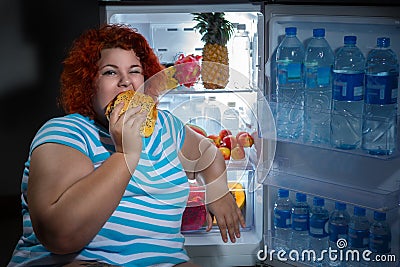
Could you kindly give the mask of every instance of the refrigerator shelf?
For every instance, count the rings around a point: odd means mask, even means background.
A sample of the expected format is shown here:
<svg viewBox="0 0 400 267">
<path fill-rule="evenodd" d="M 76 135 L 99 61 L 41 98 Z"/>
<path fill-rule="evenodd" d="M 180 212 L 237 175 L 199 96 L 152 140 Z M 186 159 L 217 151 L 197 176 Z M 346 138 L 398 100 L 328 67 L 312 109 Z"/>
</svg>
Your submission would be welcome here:
<svg viewBox="0 0 400 267">
<path fill-rule="evenodd" d="M 333 201 L 337 201 L 344 202 L 351 205 L 363 207 L 370 210 L 388 211 L 396 209 L 399 209 L 400 201 L 400 188 L 392 188 L 392 190 L 386 190 L 378 188 L 371 188 L 343 185 L 331 182 L 313 179 L 279 172 L 271 171 L 264 184 L 275 187 L 284 188 L 296 192 L 301 192 L 311 196 L 318 196 Z"/>
<path fill-rule="evenodd" d="M 201 82 L 196 82 L 193 86 L 189 87 L 183 86 L 185 85 L 180 85 L 174 89 L 166 91 L 165 93 L 160 95 L 161 98 L 164 94 L 210 94 L 210 93 L 214 94 L 214 93 L 218 94 L 223 93 L 221 94 L 228 93 L 250 93 L 256 91 L 257 89 L 249 87 L 250 86 L 230 86 L 230 84 L 228 84 L 225 88 L 221 89 L 210 89 L 204 88 Z"/>
</svg>

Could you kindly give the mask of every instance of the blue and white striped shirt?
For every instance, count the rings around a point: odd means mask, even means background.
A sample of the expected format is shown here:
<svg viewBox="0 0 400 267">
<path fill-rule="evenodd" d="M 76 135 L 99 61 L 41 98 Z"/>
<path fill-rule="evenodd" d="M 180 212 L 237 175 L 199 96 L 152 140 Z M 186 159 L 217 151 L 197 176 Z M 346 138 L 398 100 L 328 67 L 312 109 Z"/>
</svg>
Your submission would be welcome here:
<svg viewBox="0 0 400 267">
<path fill-rule="evenodd" d="M 180 231 L 182 214 L 185 207 L 189 192 L 187 177 L 178 158 L 178 151 L 182 147 L 185 136 L 185 132 L 182 122 L 177 118 L 167 111 L 159 110 L 158 117 L 153 134 L 147 138 L 143 138 L 143 146 L 141 157 L 121 200 L 119 205 L 105 224 L 92 241 L 85 246 L 81 251 L 68 255 L 56 255 L 51 253 L 40 244 L 32 228 L 26 196 L 29 176 L 30 156 L 26 162 L 21 186 L 22 194 L 23 234 L 16 247 L 11 260 L 8 266 L 56 266 L 74 260 L 93 260 L 121 266 L 170 266 L 187 261 L 188 257 L 184 248 L 184 238 Z M 37 133 L 30 147 L 30 155 L 35 148 L 42 144 L 52 142 L 66 145 L 76 149 L 91 159 L 95 168 L 99 167 L 114 151 L 114 147 L 108 131 L 91 120 L 78 114 L 72 114 L 66 116 L 52 119 L 45 123 Z"/>
</svg>

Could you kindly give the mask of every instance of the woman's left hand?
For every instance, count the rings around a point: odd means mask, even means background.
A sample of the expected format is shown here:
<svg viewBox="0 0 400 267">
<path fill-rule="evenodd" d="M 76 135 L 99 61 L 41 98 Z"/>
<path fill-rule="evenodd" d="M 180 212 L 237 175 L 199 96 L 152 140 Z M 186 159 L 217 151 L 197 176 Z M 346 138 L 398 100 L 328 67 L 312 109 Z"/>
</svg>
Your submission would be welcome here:
<svg viewBox="0 0 400 267">
<path fill-rule="evenodd" d="M 211 217 L 211 213 L 216 218 L 217 224 L 220 230 L 221 236 L 224 242 L 228 242 L 228 234 L 230 239 L 234 243 L 236 242 L 236 238 L 240 238 L 240 226 L 245 228 L 245 220 L 243 215 L 241 211 L 237 205 L 232 194 L 228 193 L 220 198 L 212 202 L 207 205 L 208 211 L 209 212 L 207 220 L 207 231 L 210 231 L 212 226 L 213 221 Z"/>
</svg>

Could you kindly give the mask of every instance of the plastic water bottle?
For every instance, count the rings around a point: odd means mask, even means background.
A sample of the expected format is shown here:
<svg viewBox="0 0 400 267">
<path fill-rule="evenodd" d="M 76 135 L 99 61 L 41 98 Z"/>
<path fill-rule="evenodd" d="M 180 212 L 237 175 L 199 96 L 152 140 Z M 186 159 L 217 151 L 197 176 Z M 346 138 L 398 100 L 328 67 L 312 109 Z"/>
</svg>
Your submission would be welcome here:
<svg viewBox="0 0 400 267">
<path fill-rule="evenodd" d="M 328 229 L 329 213 L 325 206 L 325 199 L 318 197 L 314 197 L 313 201 L 313 205 L 310 211 L 310 226 L 309 230 L 310 242 L 310 249 L 315 252 L 318 259 L 321 255 L 321 252 L 328 249 Z M 316 266 L 322 266 L 323 262 L 326 262 L 326 259 L 319 260 L 315 259 Z"/>
<path fill-rule="evenodd" d="M 355 206 L 353 215 L 350 219 L 348 233 L 348 245 L 351 250 L 358 250 L 358 258 L 355 258 L 355 261 L 349 262 L 349 266 L 362 266 L 362 259 L 363 261 L 362 255 L 363 251 L 368 248 L 369 242 L 369 233 L 370 223 L 366 215 L 366 209 L 361 207 Z"/>
<path fill-rule="evenodd" d="M 248 33 L 246 30 L 246 24 L 237 24 L 237 30 L 232 40 L 232 55 L 230 64 L 232 68 L 244 75 L 246 79 L 246 84 L 250 86 L 250 66 L 251 60 L 250 43 L 250 39 Z"/>
<path fill-rule="evenodd" d="M 205 121 L 204 122 L 204 127 L 207 133 L 212 134 L 217 134 L 220 132 L 221 128 L 221 112 L 217 104 L 216 97 L 214 96 L 209 96 L 207 102 L 205 102 L 204 111 L 203 109 Z"/>
<path fill-rule="evenodd" d="M 357 36 L 344 36 L 344 45 L 336 52 L 333 70 L 333 82 L 331 124 L 331 143 L 333 147 L 344 149 L 354 149 L 359 148 L 361 144 L 362 122 L 364 87 L 365 61 L 364 55 L 356 45 Z"/>
<path fill-rule="evenodd" d="M 382 254 L 389 253 L 391 250 L 391 232 L 390 227 L 386 220 L 386 213 L 382 212 L 374 211 L 374 220 L 370 227 L 369 244 L 369 248 L 373 253 Z"/>
<path fill-rule="evenodd" d="M 345 249 L 347 244 L 348 236 L 348 227 L 350 220 L 350 216 L 346 209 L 346 203 L 336 202 L 335 204 L 335 208 L 330 214 L 328 230 L 329 232 L 329 246 L 333 249 L 337 251 L 333 256 L 333 258 L 330 258 L 329 265 L 332 266 L 339 266 L 343 265 L 341 260 L 345 258 L 340 255 L 340 251 Z"/>
<path fill-rule="evenodd" d="M 313 37 L 308 44 L 305 51 L 305 93 L 304 126 L 304 141 L 317 144 L 325 144 L 329 145 L 330 141 L 330 118 L 332 91 L 332 69 L 334 61 L 334 54 L 329 44 L 325 38 L 325 29 L 321 28 L 313 29 Z"/>
<path fill-rule="evenodd" d="M 274 249 L 278 251 L 282 250 L 289 251 L 289 240 L 291 236 L 291 211 L 293 204 L 289 197 L 289 191 L 285 189 L 278 189 L 278 197 L 274 204 L 274 222 L 275 236 Z"/>
<path fill-rule="evenodd" d="M 222 127 L 230 130 L 234 135 L 238 133 L 239 129 L 239 113 L 236 109 L 236 102 L 229 102 L 227 103 L 228 107 L 223 113 L 222 120 Z"/>
<path fill-rule="evenodd" d="M 287 27 L 285 30 L 286 35 L 277 48 L 276 56 L 277 76 L 276 80 L 277 100 L 277 116 L 276 120 L 277 124 L 277 135 L 282 138 L 297 139 L 302 135 L 304 120 L 304 46 L 297 37 L 297 27 Z"/>
<path fill-rule="evenodd" d="M 291 221 L 292 227 L 292 236 L 291 240 L 292 244 L 290 248 L 295 249 L 299 252 L 303 250 L 308 249 L 308 244 L 309 240 L 308 236 L 309 226 L 310 212 L 310 208 L 307 202 L 307 198 L 306 194 L 301 193 L 297 192 L 296 195 L 296 201 L 292 208 L 291 213 L 292 223 Z"/>
<path fill-rule="evenodd" d="M 377 48 L 371 50 L 368 54 L 366 62 L 365 97 L 365 102 L 363 120 L 362 148 L 371 154 L 378 155 L 391 155 L 396 148 L 397 132 L 397 100 L 398 88 L 399 66 L 396 54 L 389 48 L 390 44 L 390 38 L 382 37 L 377 39 Z"/>
</svg>

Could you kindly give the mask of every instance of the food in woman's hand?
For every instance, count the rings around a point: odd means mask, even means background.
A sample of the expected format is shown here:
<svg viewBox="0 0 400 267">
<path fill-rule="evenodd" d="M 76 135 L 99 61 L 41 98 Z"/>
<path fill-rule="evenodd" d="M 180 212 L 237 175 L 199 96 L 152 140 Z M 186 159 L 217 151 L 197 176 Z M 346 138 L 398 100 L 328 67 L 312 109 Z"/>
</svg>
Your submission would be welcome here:
<svg viewBox="0 0 400 267">
<path fill-rule="evenodd" d="M 145 120 L 140 129 L 140 134 L 145 137 L 149 137 L 153 133 L 155 124 L 157 119 L 157 112 L 156 105 L 152 97 L 139 92 L 136 92 L 132 90 L 128 90 L 120 93 L 107 105 L 105 114 L 108 120 L 112 111 L 120 102 L 124 101 L 124 106 L 121 111 L 119 115 L 121 115 L 127 110 L 134 107 L 141 106 L 143 111 L 147 112 L 147 116 Z"/>
</svg>

